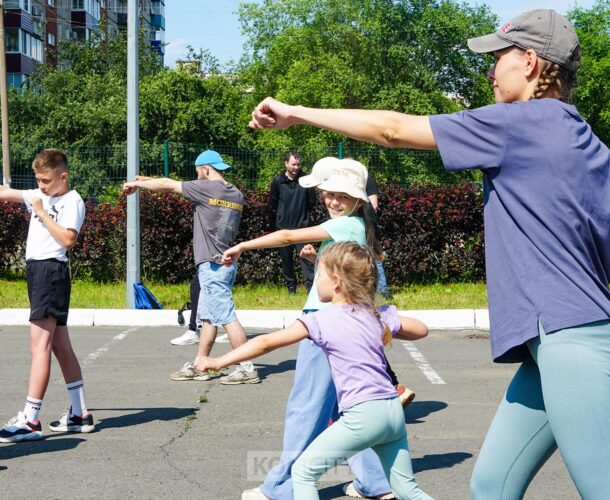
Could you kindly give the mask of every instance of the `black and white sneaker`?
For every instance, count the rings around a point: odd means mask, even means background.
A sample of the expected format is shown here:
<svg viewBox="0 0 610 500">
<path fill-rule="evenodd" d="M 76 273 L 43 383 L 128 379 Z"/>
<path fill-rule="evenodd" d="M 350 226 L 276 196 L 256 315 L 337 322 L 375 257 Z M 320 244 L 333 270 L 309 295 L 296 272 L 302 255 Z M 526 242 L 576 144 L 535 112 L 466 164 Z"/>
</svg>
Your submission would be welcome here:
<svg viewBox="0 0 610 500">
<path fill-rule="evenodd" d="M 38 421 L 34 423 L 28 422 L 24 413 L 20 412 L 0 429 L 0 442 L 7 443 L 30 440 L 36 440 L 43 439 L 43 435 L 40 422 Z"/>
<path fill-rule="evenodd" d="M 88 412 L 85 416 L 70 415 L 69 412 L 64 413 L 60 419 L 49 424 L 50 429 L 55 432 L 64 432 L 87 433 L 93 432 L 95 429 L 92 414 Z"/>
</svg>

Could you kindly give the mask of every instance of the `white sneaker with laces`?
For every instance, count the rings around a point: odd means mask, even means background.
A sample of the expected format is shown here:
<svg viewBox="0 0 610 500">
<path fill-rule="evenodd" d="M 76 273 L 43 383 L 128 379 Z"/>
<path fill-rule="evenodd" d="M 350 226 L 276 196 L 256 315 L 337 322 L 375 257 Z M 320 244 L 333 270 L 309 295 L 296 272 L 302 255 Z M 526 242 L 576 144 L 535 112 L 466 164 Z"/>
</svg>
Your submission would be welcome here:
<svg viewBox="0 0 610 500">
<path fill-rule="evenodd" d="M 36 440 L 43 439 L 43 436 L 40 422 L 38 421 L 34 423 L 28 422 L 24 412 L 18 412 L 18 414 L 6 423 L 0 430 L 0 442 L 7 443 L 30 440 Z"/>
<path fill-rule="evenodd" d="M 181 345 L 179 346 L 186 345 L 197 344 L 199 341 L 199 333 L 191 330 L 187 330 L 184 334 L 180 336 L 175 338 L 170 341 L 172 345 Z"/>
</svg>

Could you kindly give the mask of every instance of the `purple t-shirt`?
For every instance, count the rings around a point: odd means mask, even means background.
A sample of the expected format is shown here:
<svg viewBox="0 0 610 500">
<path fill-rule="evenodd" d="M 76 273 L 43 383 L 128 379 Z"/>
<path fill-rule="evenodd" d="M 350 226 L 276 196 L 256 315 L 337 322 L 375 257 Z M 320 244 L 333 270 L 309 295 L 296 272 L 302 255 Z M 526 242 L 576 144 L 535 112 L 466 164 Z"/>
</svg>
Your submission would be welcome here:
<svg viewBox="0 0 610 500">
<path fill-rule="evenodd" d="M 492 351 L 495 362 L 514 362 L 523 360 L 527 354 L 525 342 L 538 336 L 538 320 L 546 333 L 610 318 L 610 152 L 596 136 L 574 107 L 553 98 L 506 104 L 497 104 L 447 115 L 438 115 L 430 118 L 431 127 L 446 169 L 452 171 L 479 168 L 484 174 L 484 208 L 486 259 Z"/>
<path fill-rule="evenodd" d="M 341 412 L 365 401 L 397 397 L 397 393 L 386 370 L 387 367 L 383 350 L 383 326 L 375 314 L 359 306 L 331 304 L 327 307 L 314 313 L 304 315 L 300 320 L 307 328 L 309 338 L 324 351 L 328 359 L 337 394 L 338 405 Z M 394 335 L 400 330 L 400 321 L 395 306 L 387 306 L 379 309 L 381 318 Z"/>
</svg>

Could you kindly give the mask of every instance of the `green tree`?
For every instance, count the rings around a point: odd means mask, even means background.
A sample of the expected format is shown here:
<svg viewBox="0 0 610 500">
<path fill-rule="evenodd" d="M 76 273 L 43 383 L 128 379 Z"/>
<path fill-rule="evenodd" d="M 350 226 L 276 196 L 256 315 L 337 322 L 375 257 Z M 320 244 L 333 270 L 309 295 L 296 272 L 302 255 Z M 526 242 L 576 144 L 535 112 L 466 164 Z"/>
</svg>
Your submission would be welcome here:
<svg viewBox="0 0 610 500">
<path fill-rule="evenodd" d="M 333 0 L 265 0 L 241 4 L 240 11 L 242 30 L 247 36 L 247 54 L 241 61 L 244 80 L 252 87 L 256 99 L 271 95 L 286 101 L 315 107 L 380 108 L 418 114 L 458 111 L 463 104 L 478 106 L 492 101 L 491 90 L 485 75 L 490 63 L 486 57 L 470 52 L 466 46 L 466 39 L 495 30 L 496 20 L 487 7 L 472 7 L 450 1 L 424 0 L 353 0 L 349 2 L 337 2 Z M 257 147 L 266 148 L 280 145 L 301 148 L 329 147 L 337 142 L 337 135 L 311 128 L 295 127 L 281 133 L 259 133 L 255 141 Z"/>
<path fill-rule="evenodd" d="M 578 73 L 579 79 L 579 84 L 574 98 L 574 102 L 580 112 L 603 142 L 610 145 L 610 88 L 607 83 L 610 79 L 610 0 L 598 0 L 591 9 L 575 8 L 569 12 L 569 16 L 579 36 L 581 45 L 582 65 Z"/>
</svg>

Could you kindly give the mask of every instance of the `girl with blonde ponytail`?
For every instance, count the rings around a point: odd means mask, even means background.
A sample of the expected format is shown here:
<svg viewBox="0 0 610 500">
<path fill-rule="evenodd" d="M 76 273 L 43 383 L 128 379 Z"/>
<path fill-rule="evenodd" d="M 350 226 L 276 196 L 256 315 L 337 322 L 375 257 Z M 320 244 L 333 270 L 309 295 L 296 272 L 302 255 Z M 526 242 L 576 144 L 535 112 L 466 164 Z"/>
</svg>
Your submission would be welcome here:
<svg viewBox="0 0 610 500">
<path fill-rule="evenodd" d="M 386 370 L 383 346 L 392 336 L 407 340 L 416 340 L 427 336 L 427 327 L 416 319 L 399 316 L 394 305 L 376 309 L 375 298 L 378 277 L 374 254 L 368 246 L 346 241 L 327 246 L 320 255 L 315 283 L 320 300 L 330 304 L 325 308 L 302 317 L 286 329 L 257 337 L 221 357 L 200 359 L 201 370 L 217 370 L 243 359 L 251 359 L 278 348 L 308 339 L 321 348 L 328 360 L 338 399 L 340 418 L 322 432 L 301 454 L 291 468 L 294 500 L 318 498 L 316 483 L 326 471 L 342 463 L 360 451 L 370 448 L 378 455 L 395 498 L 424 500 L 431 499 L 417 485 L 412 468 L 402 407 L 396 391 Z"/>
</svg>

